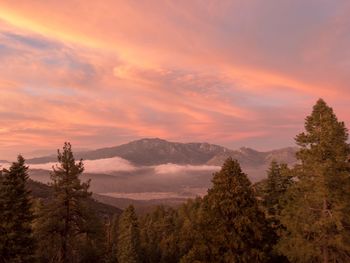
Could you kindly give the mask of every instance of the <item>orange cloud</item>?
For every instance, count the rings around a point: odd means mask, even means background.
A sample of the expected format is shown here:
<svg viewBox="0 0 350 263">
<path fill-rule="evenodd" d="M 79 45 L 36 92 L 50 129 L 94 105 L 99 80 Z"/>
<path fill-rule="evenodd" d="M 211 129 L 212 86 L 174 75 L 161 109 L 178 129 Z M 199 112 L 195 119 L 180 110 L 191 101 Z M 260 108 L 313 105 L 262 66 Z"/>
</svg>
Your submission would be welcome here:
<svg viewBox="0 0 350 263">
<path fill-rule="evenodd" d="M 259 89 L 274 86 L 282 86 L 307 92 L 313 94 L 320 92 L 325 95 L 334 95 L 333 91 L 336 87 L 326 85 L 308 80 L 299 75 L 289 75 L 277 68 L 271 70 L 243 62 L 244 57 L 240 54 L 227 59 L 227 55 L 222 54 L 226 49 L 218 50 L 216 41 L 207 38 L 223 33 L 215 22 L 221 23 L 219 15 L 227 15 L 226 9 L 231 6 L 227 3 L 215 6 L 211 5 L 199 5 L 195 2 L 186 4 L 169 2 L 160 4 L 159 2 L 141 3 L 135 4 L 123 1 L 105 1 L 100 3 L 81 1 L 40 2 L 30 3 L 26 1 L 3 1 L 0 5 L 0 18 L 16 27 L 41 34 L 69 44 L 73 43 L 106 52 L 115 54 L 128 64 L 147 68 L 161 67 L 164 63 L 178 65 L 185 61 L 185 66 L 196 67 L 205 63 L 213 63 L 217 70 L 227 72 L 229 76 L 233 76 L 249 83 L 259 83 Z M 255 8 L 253 4 L 244 6 L 242 1 L 236 1 L 231 8 Z M 233 44 L 232 48 L 245 50 L 243 46 Z M 204 13 L 195 13 L 196 8 Z M 213 21 L 204 19 L 208 15 Z M 174 53 L 176 60 L 170 53 Z M 260 50 L 252 50 L 256 52 Z"/>
<path fill-rule="evenodd" d="M 71 140 L 80 146 L 92 148 L 114 144 L 141 137 L 162 137 L 166 139 L 192 141 L 196 140 L 218 142 L 231 146 L 256 143 L 258 147 L 267 148 L 290 144 L 294 135 L 300 128 L 304 117 L 317 97 L 322 97 L 334 104 L 341 117 L 350 122 L 347 115 L 349 53 L 347 48 L 350 41 L 347 27 L 349 6 L 340 1 L 333 4 L 321 4 L 314 6 L 304 1 L 294 1 L 288 5 L 284 3 L 262 3 L 258 1 L 222 1 L 218 3 L 195 1 L 151 1 L 143 2 L 111 1 L 45 1 L 5 0 L 0 2 L 0 94 L 0 158 L 17 148 L 26 151 L 35 147 L 55 148 L 66 140 Z M 277 141 L 277 133 L 286 136 Z"/>
</svg>

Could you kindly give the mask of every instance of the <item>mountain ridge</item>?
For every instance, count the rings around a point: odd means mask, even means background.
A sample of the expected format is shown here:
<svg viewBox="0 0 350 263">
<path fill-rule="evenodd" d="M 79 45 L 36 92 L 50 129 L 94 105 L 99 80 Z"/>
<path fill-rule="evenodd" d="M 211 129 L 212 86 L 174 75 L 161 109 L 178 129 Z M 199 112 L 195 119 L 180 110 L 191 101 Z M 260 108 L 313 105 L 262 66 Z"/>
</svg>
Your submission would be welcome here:
<svg viewBox="0 0 350 263">
<path fill-rule="evenodd" d="M 137 166 L 148 166 L 165 164 L 170 163 L 182 165 L 212 165 L 221 166 L 223 162 L 228 156 L 238 160 L 244 166 L 258 166 L 263 165 L 274 160 L 290 164 L 295 163 L 295 157 L 296 147 L 289 147 L 263 152 L 251 148 L 243 147 L 237 150 L 233 150 L 219 145 L 202 142 L 193 142 L 189 143 L 171 142 L 163 139 L 155 138 L 145 138 L 116 146 L 101 148 L 94 150 L 75 153 L 76 159 L 94 160 L 118 157 L 122 158 Z M 51 162 L 55 162 L 58 158 L 54 155 L 32 158 L 27 160 L 27 164 L 34 164 Z"/>
</svg>

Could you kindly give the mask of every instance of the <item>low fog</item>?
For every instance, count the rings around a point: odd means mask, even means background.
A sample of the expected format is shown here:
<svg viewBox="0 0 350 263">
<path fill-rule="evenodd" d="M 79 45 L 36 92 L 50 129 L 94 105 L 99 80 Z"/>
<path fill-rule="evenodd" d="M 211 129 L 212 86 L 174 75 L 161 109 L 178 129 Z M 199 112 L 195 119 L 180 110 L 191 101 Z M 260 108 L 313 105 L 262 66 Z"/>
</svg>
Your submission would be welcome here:
<svg viewBox="0 0 350 263">
<path fill-rule="evenodd" d="M 90 190 L 96 193 L 119 198 L 129 198 L 137 200 L 163 199 L 166 198 L 192 198 L 198 196 L 202 196 L 211 185 L 211 180 L 214 172 L 219 171 L 220 167 L 216 166 L 202 165 L 180 165 L 171 163 L 154 166 L 136 166 L 121 157 L 110 158 L 95 160 L 84 160 L 85 171 L 80 180 L 84 181 L 91 179 Z M 30 169 L 30 177 L 35 180 L 45 183 L 50 182 L 50 172 L 57 163 L 49 162 L 51 163 L 34 164 L 29 165 Z M 266 176 L 266 167 L 253 168 L 249 167 L 243 168 L 243 171 L 246 172 L 252 181 L 256 181 Z M 9 168 L 9 163 L 0 164 L 4 168 Z"/>
</svg>

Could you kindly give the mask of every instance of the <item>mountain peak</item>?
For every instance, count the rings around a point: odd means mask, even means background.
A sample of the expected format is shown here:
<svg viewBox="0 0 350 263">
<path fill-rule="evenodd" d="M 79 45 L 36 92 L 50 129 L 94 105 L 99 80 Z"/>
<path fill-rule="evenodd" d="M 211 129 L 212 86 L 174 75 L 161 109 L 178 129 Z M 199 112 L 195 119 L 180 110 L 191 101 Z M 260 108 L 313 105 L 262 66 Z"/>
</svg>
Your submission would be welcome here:
<svg viewBox="0 0 350 263">
<path fill-rule="evenodd" d="M 93 160 L 119 157 L 127 160 L 135 165 L 142 166 L 148 166 L 171 163 L 176 164 L 204 165 L 202 164 L 216 165 L 220 166 L 227 157 L 231 157 L 240 161 L 243 166 L 248 165 L 258 166 L 264 164 L 273 159 L 280 161 L 285 161 L 289 163 L 295 159 L 294 154 L 296 149 L 288 148 L 266 152 L 260 152 L 248 147 L 242 147 L 236 151 L 217 145 L 205 142 L 197 143 L 193 142 L 189 143 L 172 142 L 159 138 L 144 138 L 117 146 L 98 149 L 93 151 L 79 152 L 75 153 L 76 159 Z M 45 157 L 37 158 L 26 160 L 30 164 L 51 162 L 57 160 L 57 156 L 47 156 Z"/>
<path fill-rule="evenodd" d="M 238 151 L 244 154 L 254 154 L 259 153 L 257 150 L 247 147 L 240 147 Z"/>
<path fill-rule="evenodd" d="M 144 138 L 137 140 L 135 140 L 129 143 L 136 143 L 138 142 L 147 143 L 162 142 L 167 143 L 169 142 L 165 140 L 160 138 L 154 137 L 156 138 Z"/>
</svg>

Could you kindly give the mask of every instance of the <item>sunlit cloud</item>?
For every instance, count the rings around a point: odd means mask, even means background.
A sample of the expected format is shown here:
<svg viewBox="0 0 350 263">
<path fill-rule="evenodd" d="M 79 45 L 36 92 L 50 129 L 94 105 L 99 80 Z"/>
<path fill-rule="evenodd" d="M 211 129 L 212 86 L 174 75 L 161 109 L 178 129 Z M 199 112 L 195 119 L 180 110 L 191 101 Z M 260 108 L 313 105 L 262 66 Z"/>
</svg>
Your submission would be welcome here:
<svg viewBox="0 0 350 263">
<path fill-rule="evenodd" d="M 26 154 L 36 149 L 56 149 L 68 140 L 76 147 L 95 148 L 120 144 L 143 137 L 158 137 L 175 141 L 207 141 L 231 147 L 247 146 L 266 149 L 290 145 L 302 126 L 304 118 L 317 98 L 324 97 L 335 109 L 340 118 L 349 124 L 348 108 L 350 75 L 350 59 L 349 2 L 340 0 L 334 1 L 244 1 L 240 0 L 215 2 L 189 1 L 102 1 L 5 1 L 0 2 L 0 149 L 0 159 L 7 158 L 13 160 L 18 153 Z"/>
<path fill-rule="evenodd" d="M 163 175 L 170 175 L 174 174 L 177 175 L 183 173 L 194 171 L 210 171 L 208 172 L 216 171 L 220 170 L 220 167 L 216 166 L 204 165 L 180 165 L 174 164 L 168 163 L 170 164 L 159 165 L 154 167 L 156 174 Z"/>
<path fill-rule="evenodd" d="M 135 171 L 136 167 L 126 160 L 122 158 L 116 157 L 112 158 L 110 158 L 95 160 L 84 160 L 84 164 L 85 172 L 92 173 L 105 173 L 107 174 L 118 171 Z M 54 166 L 55 168 L 57 163 L 53 162 L 48 162 L 50 163 L 36 164 L 31 164 L 29 165 L 30 169 L 37 169 L 52 170 Z"/>
</svg>

